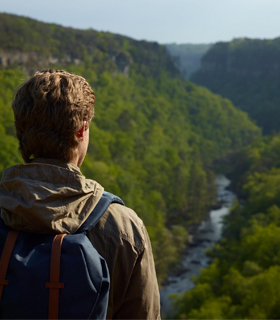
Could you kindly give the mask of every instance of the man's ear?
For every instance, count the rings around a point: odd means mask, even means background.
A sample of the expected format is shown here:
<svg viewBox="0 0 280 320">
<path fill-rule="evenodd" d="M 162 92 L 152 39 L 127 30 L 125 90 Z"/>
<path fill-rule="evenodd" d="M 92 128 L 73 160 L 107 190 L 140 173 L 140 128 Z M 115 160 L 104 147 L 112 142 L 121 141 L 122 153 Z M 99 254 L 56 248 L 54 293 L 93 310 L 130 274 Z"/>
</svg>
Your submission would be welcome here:
<svg viewBox="0 0 280 320">
<path fill-rule="evenodd" d="M 77 136 L 80 138 L 83 138 L 86 124 L 86 121 L 83 121 L 83 125 L 81 129 L 77 132 Z"/>
</svg>

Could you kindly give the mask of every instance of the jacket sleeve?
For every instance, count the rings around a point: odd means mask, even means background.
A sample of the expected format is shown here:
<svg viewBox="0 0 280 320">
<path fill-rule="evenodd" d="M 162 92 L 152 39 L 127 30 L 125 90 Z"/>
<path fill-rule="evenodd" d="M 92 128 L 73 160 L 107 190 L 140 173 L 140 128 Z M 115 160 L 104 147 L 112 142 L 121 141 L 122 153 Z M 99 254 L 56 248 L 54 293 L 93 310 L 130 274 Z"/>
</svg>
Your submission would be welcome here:
<svg viewBox="0 0 280 320">
<path fill-rule="evenodd" d="M 113 204 L 109 208 L 108 212 L 104 215 L 98 224 L 88 233 L 88 237 L 101 256 L 104 257 L 107 263 L 110 275 L 110 291 L 107 315 L 106 319 L 160 319 L 160 303 L 159 290 L 156 275 L 154 262 L 150 240 L 147 231 L 145 227 L 134 211 L 123 206 Z"/>
<path fill-rule="evenodd" d="M 160 301 L 158 285 L 155 270 L 154 262 L 150 240 L 145 227 L 142 228 L 145 236 L 145 243 L 143 251 L 138 255 L 133 268 L 131 274 L 121 306 L 112 317 L 116 319 L 160 319 Z"/>
</svg>

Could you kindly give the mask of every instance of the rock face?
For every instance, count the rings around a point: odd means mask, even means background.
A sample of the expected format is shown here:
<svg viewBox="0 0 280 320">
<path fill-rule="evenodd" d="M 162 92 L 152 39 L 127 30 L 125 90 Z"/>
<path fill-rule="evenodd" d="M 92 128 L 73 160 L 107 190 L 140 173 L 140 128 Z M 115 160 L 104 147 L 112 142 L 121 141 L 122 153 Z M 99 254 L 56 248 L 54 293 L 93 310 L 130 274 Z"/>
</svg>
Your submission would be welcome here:
<svg viewBox="0 0 280 320">
<path fill-rule="evenodd" d="M 0 66 L 6 68 L 17 66 L 19 66 L 29 74 L 32 74 L 35 69 L 40 69 L 50 67 L 57 64 L 62 65 L 73 64 L 80 65 L 82 60 L 66 55 L 62 58 L 60 57 L 56 57 L 52 55 L 44 57 L 37 52 L 32 51 L 28 52 L 12 51 L 5 51 L 1 50 L 0 53 Z M 111 52 L 110 57 L 111 61 L 116 64 L 118 72 L 119 72 L 128 77 L 131 64 L 133 60 L 122 52 Z"/>
<path fill-rule="evenodd" d="M 49 68 L 54 65 L 58 64 L 62 65 L 73 64 L 78 65 L 81 63 L 80 59 L 73 58 L 66 54 L 63 58 L 59 58 L 52 55 L 44 57 L 37 52 L 32 51 L 28 52 L 24 52 L 12 50 L 13 51 L 8 51 L 0 50 L 0 66 L 6 68 L 19 66 L 28 74 L 33 74 L 37 70 L 45 68 Z"/>
<path fill-rule="evenodd" d="M 122 52 L 112 52 L 111 51 L 110 56 L 111 61 L 115 63 L 119 72 L 128 77 L 129 75 L 130 66 L 132 62 L 132 59 L 128 56 Z"/>
</svg>

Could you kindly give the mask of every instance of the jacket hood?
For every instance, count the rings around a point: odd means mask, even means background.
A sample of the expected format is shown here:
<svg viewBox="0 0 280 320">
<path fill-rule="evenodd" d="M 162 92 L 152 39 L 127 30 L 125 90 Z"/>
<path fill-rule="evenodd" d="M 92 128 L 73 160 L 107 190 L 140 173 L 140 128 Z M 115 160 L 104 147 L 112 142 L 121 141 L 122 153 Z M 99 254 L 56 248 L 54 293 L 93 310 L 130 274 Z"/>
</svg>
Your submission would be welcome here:
<svg viewBox="0 0 280 320">
<path fill-rule="evenodd" d="M 16 165 L 4 170 L 0 186 L 0 200 L 1 216 L 6 224 L 14 229 L 22 231 L 41 233 L 75 233 L 91 213 L 101 197 L 104 191 L 103 187 L 95 181 L 85 178 L 76 165 L 55 160 L 36 159 L 31 162 L 20 165 Z"/>
</svg>

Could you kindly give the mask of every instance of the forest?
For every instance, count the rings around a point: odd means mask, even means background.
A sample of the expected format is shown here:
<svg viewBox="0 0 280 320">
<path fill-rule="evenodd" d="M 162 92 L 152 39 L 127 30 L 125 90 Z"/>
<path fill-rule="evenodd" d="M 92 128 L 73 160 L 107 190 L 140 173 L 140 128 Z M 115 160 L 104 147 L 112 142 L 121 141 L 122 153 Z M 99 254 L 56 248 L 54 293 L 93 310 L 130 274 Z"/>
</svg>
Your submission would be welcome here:
<svg viewBox="0 0 280 320">
<path fill-rule="evenodd" d="M 280 273 L 280 252 L 279 248 L 280 224 L 280 134 L 272 136 L 261 138 L 232 156 L 232 163 L 238 162 L 236 166 L 229 165 L 228 171 L 234 182 L 234 186 L 242 201 L 236 201 L 229 215 L 224 218 L 223 240 L 207 253 L 212 258 L 212 262 L 208 268 L 204 269 L 199 277 L 195 279 L 196 287 L 180 296 L 173 296 L 174 310 L 174 318 L 183 319 L 187 318 L 204 319 L 279 319 L 280 311 L 279 281 Z"/>
<path fill-rule="evenodd" d="M 202 67 L 190 78 L 196 83 L 206 86 L 214 92 L 218 93 L 234 102 L 237 107 L 248 112 L 249 116 L 262 128 L 265 135 L 237 151 L 217 160 L 217 165 L 232 181 L 231 187 L 238 196 L 228 216 L 224 217 L 223 240 L 214 246 L 213 250 L 208 250 L 207 254 L 212 259 L 212 263 L 195 278 L 195 288 L 181 295 L 173 295 L 173 317 L 180 319 L 279 319 L 280 313 L 280 299 L 278 287 L 280 272 L 279 266 L 280 262 L 279 242 L 280 212 L 279 194 L 280 190 L 280 145 L 279 122 L 279 94 L 278 90 L 279 76 L 279 38 L 272 40 L 244 39 L 236 39 L 229 43 L 217 43 L 208 51 L 202 59 Z"/>
<path fill-rule="evenodd" d="M 219 42 L 212 46 L 202 58 L 201 63 L 201 67 L 191 76 L 190 80 L 195 83 L 209 88 L 211 91 L 231 100 L 235 106 L 249 114 L 250 118 L 254 120 L 256 124 L 262 128 L 264 134 L 270 134 L 279 131 L 280 115 L 279 111 L 280 95 L 279 89 L 280 79 L 280 38 L 269 40 L 240 38 L 229 42 Z"/>
<path fill-rule="evenodd" d="M 95 116 L 90 127 L 90 143 L 87 157 L 81 169 L 86 176 L 96 180 L 103 185 L 105 189 L 122 197 L 127 205 L 133 208 L 145 222 L 151 239 L 159 283 L 165 278 L 170 268 L 178 259 L 186 241 L 188 228 L 202 219 L 207 213 L 209 207 L 215 200 L 214 172 L 212 168 L 213 160 L 243 147 L 261 136 L 260 129 L 252 123 L 246 114 L 236 109 L 231 102 L 185 80 L 173 64 L 172 59 L 164 47 L 157 44 L 134 40 L 116 35 L 88 30 L 76 30 L 40 22 L 30 19 L 1 13 L 0 26 L 1 43 L 0 96 L 1 159 L 0 170 L 22 161 L 17 150 L 11 106 L 12 93 L 22 81 L 35 71 L 37 63 L 40 68 L 48 67 L 62 68 L 85 77 L 94 89 L 96 96 Z"/>
<path fill-rule="evenodd" d="M 230 213 L 224 220 L 223 240 L 207 253 L 213 262 L 195 280 L 195 288 L 183 294 L 172 297 L 174 308 L 173 318 L 217 319 L 280 318 L 280 296 L 278 288 L 280 273 L 279 229 L 280 225 L 280 136 L 277 124 L 277 96 L 276 91 L 278 75 L 275 69 L 278 52 L 278 39 L 265 43 L 261 40 L 238 39 L 230 43 L 219 43 L 212 46 L 202 59 L 201 69 L 194 74 L 191 82 L 185 79 L 166 47 L 153 42 L 139 41 L 123 36 L 91 30 L 79 30 L 40 22 L 32 19 L 6 14 L 0 14 L 0 176 L 5 168 L 23 161 L 18 151 L 11 103 L 14 92 L 18 86 L 38 69 L 49 68 L 62 68 L 85 77 L 93 88 L 96 96 L 95 115 L 90 126 L 90 142 L 87 156 L 81 168 L 84 175 L 99 182 L 106 190 L 116 194 L 143 219 L 151 239 L 159 285 L 178 261 L 187 241 L 189 230 L 207 216 L 210 206 L 216 203 L 216 190 L 214 179 L 217 172 L 224 172 L 232 181 L 232 185 L 240 200 L 236 201 Z M 251 93 L 258 92 L 251 100 L 244 89 L 245 81 Z M 260 70 L 260 55 L 267 64 Z M 273 121 L 269 119 L 271 109 L 275 110 Z M 225 88 L 225 92 L 218 92 L 218 88 Z M 229 51 L 231 64 L 227 61 Z M 262 83 L 265 74 L 266 86 Z M 258 117 L 253 113 L 259 110 Z M 256 121 L 260 128 L 249 117 Z"/>
</svg>

